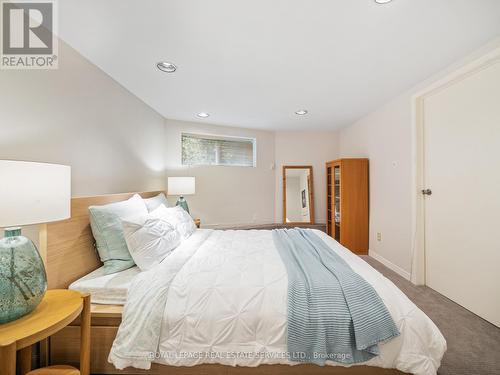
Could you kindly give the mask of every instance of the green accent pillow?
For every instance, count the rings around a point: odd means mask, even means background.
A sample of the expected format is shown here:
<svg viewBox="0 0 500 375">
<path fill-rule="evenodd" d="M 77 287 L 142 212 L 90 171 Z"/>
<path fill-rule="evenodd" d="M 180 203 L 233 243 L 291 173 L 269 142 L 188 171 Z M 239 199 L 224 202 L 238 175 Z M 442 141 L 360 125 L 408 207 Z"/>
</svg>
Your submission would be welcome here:
<svg viewBox="0 0 500 375">
<path fill-rule="evenodd" d="M 131 267 L 135 264 L 128 250 L 124 236 L 122 226 L 122 220 L 149 214 L 147 208 L 141 197 L 137 193 L 133 197 L 125 201 L 113 203 L 101 206 L 90 206 L 89 209 L 91 229 L 95 239 L 98 252 L 101 260 L 104 264 L 104 270 L 105 274 L 111 274 Z"/>
</svg>

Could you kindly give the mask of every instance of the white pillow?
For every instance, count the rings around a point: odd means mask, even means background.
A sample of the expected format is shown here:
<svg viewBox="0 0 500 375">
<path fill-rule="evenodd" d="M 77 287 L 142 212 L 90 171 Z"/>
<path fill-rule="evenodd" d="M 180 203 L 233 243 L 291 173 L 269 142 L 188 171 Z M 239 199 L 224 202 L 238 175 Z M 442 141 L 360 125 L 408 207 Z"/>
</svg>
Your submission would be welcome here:
<svg viewBox="0 0 500 375">
<path fill-rule="evenodd" d="M 196 229 L 196 225 L 191 217 L 183 208 L 178 206 L 170 208 L 165 207 L 164 205 L 160 205 L 157 209 L 150 213 L 150 217 L 160 219 L 169 223 L 173 225 L 178 232 L 180 232 L 182 240 L 188 238 Z"/>
<path fill-rule="evenodd" d="M 148 270 L 159 263 L 164 259 L 180 244 L 181 236 L 172 224 L 160 219 L 152 218 L 147 215 L 135 219 L 122 221 L 123 231 L 126 243 L 129 251 L 134 261 L 142 271 Z"/>
<path fill-rule="evenodd" d="M 133 259 L 129 253 L 122 229 L 122 220 L 149 214 L 147 208 L 141 197 L 137 194 L 127 200 L 100 206 L 89 206 L 89 215 L 90 223 L 93 235 L 96 241 L 96 246 L 101 260 L 104 264 L 104 269 L 106 274 L 114 273 L 132 267 L 134 263 Z"/>
<path fill-rule="evenodd" d="M 147 208 L 148 212 L 151 212 L 157 208 L 162 204 L 164 204 L 166 208 L 167 206 L 168 208 L 168 202 L 166 196 L 162 193 L 161 193 L 156 196 L 149 198 L 143 199 L 144 202 Z"/>
</svg>

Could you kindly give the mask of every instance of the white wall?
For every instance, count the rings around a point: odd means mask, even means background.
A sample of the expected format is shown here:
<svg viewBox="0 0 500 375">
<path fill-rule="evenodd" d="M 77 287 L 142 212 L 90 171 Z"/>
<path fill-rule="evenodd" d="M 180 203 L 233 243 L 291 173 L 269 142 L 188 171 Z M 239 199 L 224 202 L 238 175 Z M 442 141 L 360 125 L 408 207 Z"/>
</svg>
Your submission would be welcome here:
<svg viewBox="0 0 500 375">
<path fill-rule="evenodd" d="M 78 196 L 135 191 L 156 190 L 165 188 L 164 121 L 161 116 L 62 41 L 59 41 L 59 70 L 0 70 L 0 159 L 27 160 L 67 164 L 72 166 L 72 196 Z"/>
<path fill-rule="evenodd" d="M 325 162 L 338 157 L 338 137 L 336 132 L 299 131 L 287 132 L 271 132 L 172 120 L 166 120 L 166 155 L 168 176 L 196 176 L 196 195 L 187 197 L 193 216 L 201 218 L 205 227 L 220 227 L 232 225 L 282 223 L 282 165 L 312 165 L 315 200 L 315 220 L 319 223 L 326 222 L 326 206 L 325 187 L 326 183 Z M 181 132 L 221 135 L 252 137 L 257 138 L 257 168 L 223 166 L 191 167 L 181 166 Z M 175 203 L 175 197 L 170 197 L 171 204 Z"/>
<path fill-rule="evenodd" d="M 211 227 L 220 227 L 232 225 L 282 223 L 282 165 L 313 165 L 315 204 L 315 220 L 319 223 L 326 222 L 326 206 L 325 187 L 326 183 L 325 162 L 338 157 L 338 137 L 336 132 L 299 131 L 287 132 L 272 132 L 172 120 L 166 120 L 166 155 L 168 176 L 196 176 L 196 195 L 187 197 L 193 216 L 201 218 L 204 226 Z M 252 137 L 257 138 L 257 168 L 216 166 L 202 167 L 187 167 L 181 165 L 181 132 L 221 135 Z M 170 197 L 171 204 L 175 204 L 175 197 Z"/>
<path fill-rule="evenodd" d="M 413 99 L 416 94 L 433 83 L 454 72 L 470 62 L 500 46 L 500 39 L 495 39 L 474 53 L 433 76 L 398 96 L 377 110 L 369 114 L 350 126 L 339 131 L 340 139 L 340 157 L 357 157 L 362 156 L 370 158 L 370 254 L 386 264 L 403 276 L 409 278 L 412 273 L 412 265 L 415 247 L 416 219 L 417 212 L 416 203 L 418 191 L 416 183 L 416 146 L 417 138 L 413 110 Z M 379 243 L 376 238 L 377 231 L 381 233 L 382 239 Z"/>
<path fill-rule="evenodd" d="M 411 260 L 410 253 L 412 226 L 412 140 L 410 96 L 402 95 L 379 110 L 367 116 L 351 126 L 344 129 L 340 132 L 340 157 L 369 157 L 370 205 L 370 233 L 369 237 L 370 255 L 381 256 L 406 272 L 410 271 Z M 382 242 L 377 241 L 377 232 L 381 233 Z"/>
<path fill-rule="evenodd" d="M 185 197 L 188 201 L 192 215 L 201 219 L 203 227 L 221 227 L 233 225 L 256 224 L 265 224 L 274 223 L 275 201 L 274 147 L 275 137 L 273 132 L 246 129 L 171 120 L 166 120 L 165 150 L 168 176 L 196 176 L 196 195 Z M 238 136 L 256 138 L 257 146 L 257 167 L 212 166 L 194 167 L 182 166 L 181 157 L 181 132 L 231 136 Z M 176 197 L 169 197 L 170 203 L 175 204 Z"/>
<path fill-rule="evenodd" d="M 326 223 L 326 175 L 325 162 L 338 158 L 339 152 L 338 133 L 334 131 L 290 131 L 288 132 L 280 131 L 275 133 L 275 159 L 276 167 L 275 182 L 276 186 L 275 197 L 275 221 L 281 223 L 283 219 L 283 201 L 282 165 L 313 165 L 313 181 L 315 220 L 316 223 Z"/>
</svg>

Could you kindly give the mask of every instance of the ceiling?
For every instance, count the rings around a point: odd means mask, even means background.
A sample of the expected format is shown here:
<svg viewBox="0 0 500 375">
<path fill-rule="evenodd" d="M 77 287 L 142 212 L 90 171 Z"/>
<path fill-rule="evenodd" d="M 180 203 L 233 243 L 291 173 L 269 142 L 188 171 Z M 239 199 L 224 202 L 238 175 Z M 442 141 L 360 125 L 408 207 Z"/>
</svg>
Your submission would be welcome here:
<svg viewBox="0 0 500 375">
<path fill-rule="evenodd" d="M 59 29 L 61 38 L 130 91 L 166 118 L 272 130 L 285 129 L 334 129 L 349 125 L 393 97 L 466 55 L 500 34 L 500 0 L 397 0 L 385 5 L 376 4 L 373 0 L 209 0 L 65 0 L 59 2 Z M 175 74 L 161 73 L 155 66 L 158 61 L 171 61 L 179 67 Z M 297 116 L 294 111 L 307 108 L 308 116 Z M 208 112 L 211 116 L 202 120 L 195 115 L 200 112 Z"/>
</svg>

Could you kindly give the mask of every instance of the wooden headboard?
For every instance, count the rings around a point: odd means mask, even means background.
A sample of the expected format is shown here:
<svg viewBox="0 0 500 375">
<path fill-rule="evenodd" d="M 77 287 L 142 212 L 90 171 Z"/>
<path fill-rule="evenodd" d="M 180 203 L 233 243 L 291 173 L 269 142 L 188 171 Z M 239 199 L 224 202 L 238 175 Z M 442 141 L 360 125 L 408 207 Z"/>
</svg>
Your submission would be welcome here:
<svg viewBox="0 0 500 375">
<path fill-rule="evenodd" d="M 66 288 L 74 281 L 98 268 L 102 265 L 94 245 L 94 239 L 91 231 L 89 219 L 88 207 L 94 205 L 102 205 L 122 201 L 131 198 L 135 193 L 125 193 L 96 196 L 72 198 L 71 203 L 71 219 L 53 223 L 47 225 L 47 260 L 46 267 L 49 289 L 60 288 Z M 154 192 L 145 192 L 137 193 L 144 198 L 149 198 L 162 192 L 156 191 Z"/>
</svg>

